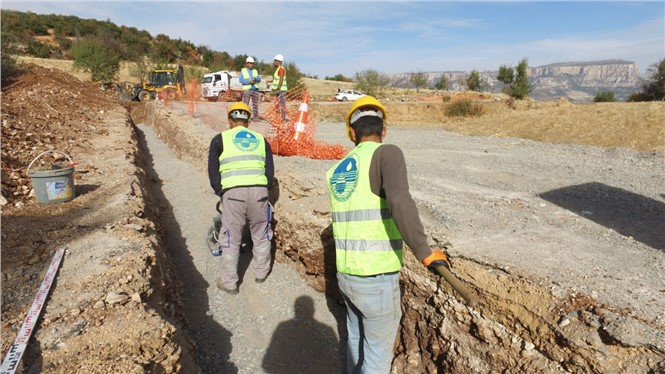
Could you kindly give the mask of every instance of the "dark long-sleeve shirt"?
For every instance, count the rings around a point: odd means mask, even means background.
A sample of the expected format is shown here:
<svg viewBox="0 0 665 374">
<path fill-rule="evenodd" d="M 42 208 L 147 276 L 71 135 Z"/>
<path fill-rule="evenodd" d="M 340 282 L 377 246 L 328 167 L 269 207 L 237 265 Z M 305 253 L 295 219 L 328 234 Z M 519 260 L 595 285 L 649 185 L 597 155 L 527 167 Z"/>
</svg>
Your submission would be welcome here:
<svg viewBox="0 0 665 374">
<path fill-rule="evenodd" d="M 371 192 L 387 200 L 388 207 L 405 243 L 412 249 L 417 259 L 421 260 L 429 256 L 432 252 L 427 242 L 427 238 L 424 231 L 415 202 L 410 194 L 409 189 L 405 159 L 401 149 L 394 145 L 384 144 L 374 152 L 370 165 L 369 175 Z"/>
<path fill-rule="evenodd" d="M 219 158 L 223 150 L 222 134 L 217 134 L 211 141 L 209 149 L 208 164 L 208 173 L 211 186 L 217 196 L 221 196 L 225 190 L 221 183 L 221 175 L 219 169 L 220 165 Z M 266 155 L 265 164 L 265 172 L 268 182 L 268 190 L 272 186 L 274 175 L 274 169 L 273 154 L 269 143 L 265 140 L 265 151 Z"/>
</svg>

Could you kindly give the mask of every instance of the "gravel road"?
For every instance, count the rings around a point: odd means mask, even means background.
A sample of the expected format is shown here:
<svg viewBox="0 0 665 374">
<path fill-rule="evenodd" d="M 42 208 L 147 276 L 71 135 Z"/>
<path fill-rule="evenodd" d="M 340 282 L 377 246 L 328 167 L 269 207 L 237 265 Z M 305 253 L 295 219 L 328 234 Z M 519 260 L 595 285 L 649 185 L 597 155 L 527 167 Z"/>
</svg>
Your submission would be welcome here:
<svg viewBox="0 0 665 374">
<path fill-rule="evenodd" d="M 171 149 L 157 137 L 151 127 L 140 124 L 139 129 L 148 165 L 152 164 L 152 192 L 159 197 L 163 221 L 168 231 L 166 251 L 170 254 L 183 288 L 183 304 L 188 332 L 196 342 L 196 354 L 204 373 L 296 373 L 317 372 L 340 373 L 342 368 L 338 327 L 344 329 L 342 308 L 305 284 L 292 267 L 276 262 L 265 284 L 256 284 L 253 280 L 250 252 L 242 254 L 239 270 L 242 281 L 239 295 L 229 295 L 217 289 L 215 285 L 219 275 L 221 258 L 212 256 L 204 242 L 215 213 L 216 197 L 210 188 L 207 176 L 176 157 Z"/>
</svg>

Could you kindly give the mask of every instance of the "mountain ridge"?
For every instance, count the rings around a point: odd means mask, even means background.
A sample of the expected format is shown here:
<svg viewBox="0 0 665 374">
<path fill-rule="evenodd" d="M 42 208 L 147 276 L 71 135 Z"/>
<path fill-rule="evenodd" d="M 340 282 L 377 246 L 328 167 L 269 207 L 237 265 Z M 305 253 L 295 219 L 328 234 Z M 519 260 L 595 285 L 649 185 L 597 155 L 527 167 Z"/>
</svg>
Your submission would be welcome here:
<svg viewBox="0 0 665 374">
<path fill-rule="evenodd" d="M 545 101 L 554 101 L 563 98 L 573 102 L 592 102 L 597 93 L 609 91 L 614 92 L 617 100 L 625 101 L 630 94 L 640 91 L 644 81 L 635 62 L 618 59 L 607 59 L 609 60 L 587 61 L 561 62 L 527 68 L 528 79 L 533 88 L 529 96 L 534 99 Z M 435 72 L 426 72 L 428 86 L 434 86 L 443 73 L 446 77 L 451 91 L 461 91 L 465 89 L 464 82 L 471 71 L 437 71 Z M 487 92 L 501 92 L 505 84 L 496 79 L 499 70 L 494 71 L 478 71 L 483 83 L 483 90 Z M 397 87 L 413 87 L 410 78 L 413 73 L 388 74 Z"/>
</svg>

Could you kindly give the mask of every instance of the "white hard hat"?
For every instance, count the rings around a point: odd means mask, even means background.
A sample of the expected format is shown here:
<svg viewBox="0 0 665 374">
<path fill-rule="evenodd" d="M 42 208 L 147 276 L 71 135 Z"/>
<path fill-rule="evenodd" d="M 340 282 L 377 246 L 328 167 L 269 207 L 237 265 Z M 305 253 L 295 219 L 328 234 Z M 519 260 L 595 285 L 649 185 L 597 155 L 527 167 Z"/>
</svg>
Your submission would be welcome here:
<svg viewBox="0 0 665 374">
<path fill-rule="evenodd" d="M 282 62 L 283 62 L 284 59 L 283 56 L 284 55 L 278 54 L 276 56 L 275 54 L 274 60 L 276 60 Z"/>
<path fill-rule="evenodd" d="M 253 57 L 250 56 L 246 58 L 246 63 L 255 63 L 255 61 Z"/>
</svg>

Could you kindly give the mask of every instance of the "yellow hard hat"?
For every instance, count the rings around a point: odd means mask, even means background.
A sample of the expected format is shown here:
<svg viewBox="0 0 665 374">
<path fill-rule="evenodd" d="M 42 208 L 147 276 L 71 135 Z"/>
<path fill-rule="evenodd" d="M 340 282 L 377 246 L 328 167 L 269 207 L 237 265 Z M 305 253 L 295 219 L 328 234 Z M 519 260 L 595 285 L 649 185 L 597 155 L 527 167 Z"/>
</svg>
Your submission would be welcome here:
<svg viewBox="0 0 665 374">
<path fill-rule="evenodd" d="M 252 113 L 248 105 L 242 102 L 237 102 L 232 105 L 228 108 L 227 116 L 235 119 L 239 119 L 250 120 Z M 245 113 L 242 112 L 247 112 Z"/>
<path fill-rule="evenodd" d="M 384 106 L 375 98 L 371 96 L 364 96 L 354 101 L 345 118 L 347 133 L 350 140 L 352 140 L 350 131 L 351 123 L 364 116 L 370 115 L 382 118 L 385 126 L 387 119 L 387 113 Z"/>
</svg>

